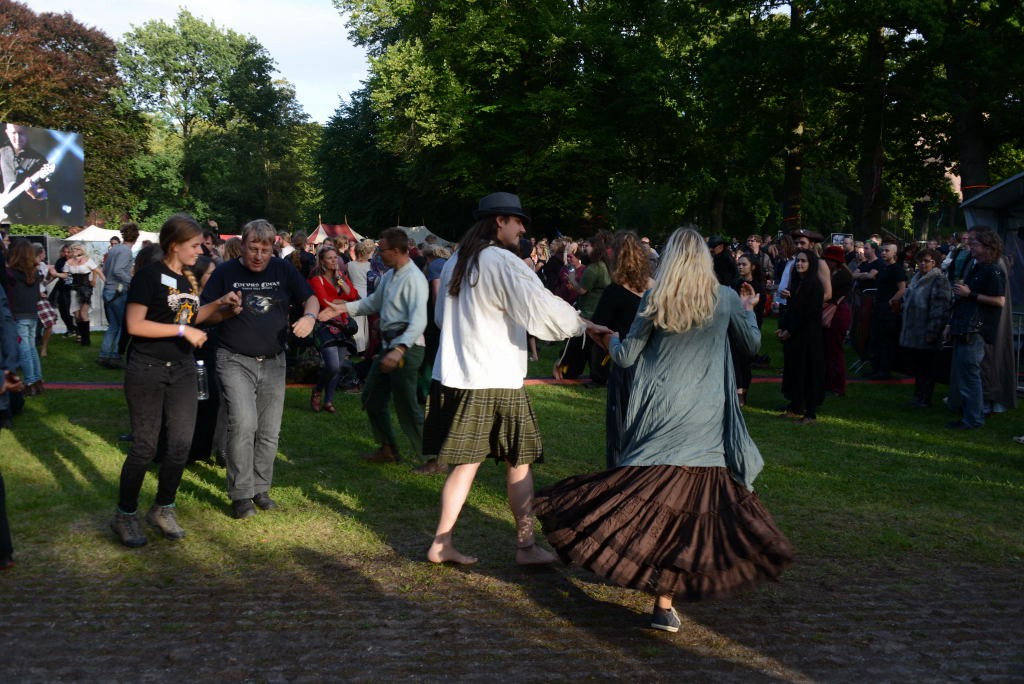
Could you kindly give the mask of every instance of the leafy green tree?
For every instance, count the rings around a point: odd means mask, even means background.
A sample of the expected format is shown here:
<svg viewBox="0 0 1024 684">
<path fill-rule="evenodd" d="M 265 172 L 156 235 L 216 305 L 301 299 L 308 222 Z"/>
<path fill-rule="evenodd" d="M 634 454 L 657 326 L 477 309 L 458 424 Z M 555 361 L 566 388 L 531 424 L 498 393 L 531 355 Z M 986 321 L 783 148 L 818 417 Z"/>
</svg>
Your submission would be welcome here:
<svg viewBox="0 0 1024 684">
<path fill-rule="evenodd" d="M 178 175 L 172 182 L 169 178 L 158 194 L 164 196 L 173 190 L 177 206 L 204 218 L 215 218 L 223 226 L 234 226 L 260 216 L 282 225 L 290 225 L 314 212 L 305 202 L 317 202 L 317 195 L 309 185 L 308 159 L 314 148 L 316 135 L 305 128 L 307 120 L 289 83 L 274 80 L 276 65 L 266 49 L 255 39 L 205 21 L 182 9 L 172 25 L 159 20 L 147 22 L 126 35 L 118 53 L 127 91 L 139 107 L 152 113 L 166 128 L 160 130 L 179 137 L 178 148 L 162 143 L 167 152 L 150 171 L 164 175 L 176 159 Z M 165 198 L 152 206 L 166 204 Z"/>
</svg>

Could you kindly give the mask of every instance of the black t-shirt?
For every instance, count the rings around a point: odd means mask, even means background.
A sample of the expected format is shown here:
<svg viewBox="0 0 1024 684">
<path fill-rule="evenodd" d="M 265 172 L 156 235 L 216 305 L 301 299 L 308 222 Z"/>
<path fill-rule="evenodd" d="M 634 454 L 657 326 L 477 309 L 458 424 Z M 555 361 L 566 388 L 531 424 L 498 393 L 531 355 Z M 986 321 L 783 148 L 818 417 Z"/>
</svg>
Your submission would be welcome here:
<svg viewBox="0 0 1024 684">
<path fill-rule="evenodd" d="M 215 269 L 202 294 L 202 304 L 209 303 L 232 291 L 240 292 L 242 299 L 242 311 L 236 316 L 227 319 L 220 325 L 220 342 L 223 347 L 233 352 L 249 356 L 274 356 L 284 349 L 289 326 L 289 302 L 303 303 L 313 295 L 311 288 L 292 264 L 273 256 L 264 271 L 254 272 L 246 268 L 239 258 L 227 261 Z"/>
<path fill-rule="evenodd" d="M 592 320 L 596 324 L 604 325 L 617 332 L 623 337 L 627 334 L 632 324 L 642 298 L 618 284 L 613 283 L 604 290 L 593 315 Z"/>
<path fill-rule="evenodd" d="M 874 270 L 879 272 L 874 279 L 859 280 L 855 283 L 858 290 L 867 290 L 876 289 L 878 277 L 885 264 L 879 257 L 870 262 L 866 261 L 862 262 L 857 268 L 857 273 L 869 273 Z"/>
<path fill-rule="evenodd" d="M 954 336 L 972 333 L 980 333 L 986 342 L 990 343 L 994 341 L 1001 313 L 1001 307 L 982 304 L 967 298 L 956 297 L 951 313 L 950 324 L 950 331 Z M 966 273 L 965 284 L 972 293 L 999 297 L 1005 295 L 1006 281 L 1005 274 L 996 264 L 976 262 Z"/>
<path fill-rule="evenodd" d="M 129 286 L 127 303 L 144 305 L 147 309 L 145 319 L 159 323 L 193 325 L 199 312 L 199 294 L 192 291 L 190 281 L 183 275 L 176 274 L 161 261 L 150 264 L 143 268 L 133 277 Z M 179 361 L 192 355 L 192 345 L 183 337 L 174 336 L 162 338 L 133 337 L 131 350 L 165 361 Z"/>
<path fill-rule="evenodd" d="M 889 300 L 895 295 L 899 288 L 899 283 L 908 281 L 906 272 L 901 263 L 897 262 L 889 265 L 885 265 L 884 261 L 875 279 L 877 291 L 876 294 L 875 305 L 879 307 L 889 308 Z"/>
</svg>

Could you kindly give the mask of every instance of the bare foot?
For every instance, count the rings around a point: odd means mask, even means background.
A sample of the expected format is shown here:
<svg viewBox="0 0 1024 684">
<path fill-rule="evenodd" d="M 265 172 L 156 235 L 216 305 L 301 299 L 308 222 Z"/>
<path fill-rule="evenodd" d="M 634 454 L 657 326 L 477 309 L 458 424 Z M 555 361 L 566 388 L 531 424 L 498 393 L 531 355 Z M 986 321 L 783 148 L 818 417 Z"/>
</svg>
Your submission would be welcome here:
<svg viewBox="0 0 1024 684">
<path fill-rule="evenodd" d="M 547 565 L 555 563 L 558 559 L 556 555 L 537 545 L 534 544 L 524 548 L 518 548 L 516 552 L 516 560 L 517 564 L 526 566 L 539 565 Z"/>
<path fill-rule="evenodd" d="M 432 563 L 438 564 L 449 563 L 460 565 L 473 565 L 478 562 L 478 558 L 465 555 L 459 552 L 453 547 L 444 545 L 438 542 L 433 542 L 427 552 L 427 560 Z"/>
</svg>

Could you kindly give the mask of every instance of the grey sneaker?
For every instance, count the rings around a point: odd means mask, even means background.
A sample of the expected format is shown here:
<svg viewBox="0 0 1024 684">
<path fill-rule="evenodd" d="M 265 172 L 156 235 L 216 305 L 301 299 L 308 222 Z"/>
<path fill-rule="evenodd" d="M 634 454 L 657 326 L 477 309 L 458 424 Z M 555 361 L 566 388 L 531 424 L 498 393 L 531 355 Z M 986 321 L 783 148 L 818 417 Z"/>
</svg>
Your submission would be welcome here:
<svg viewBox="0 0 1024 684">
<path fill-rule="evenodd" d="M 143 546 L 147 544 L 147 539 L 140 527 L 137 513 L 128 514 L 116 509 L 114 518 L 110 524 L 111 529 L 123 544 L 129 547 L 134 548 Z"/>
<path fill-rule="evenodd" d="M 663 610 L 655 607 L 653 613 L 650 625 L 651 628 L 668 632 L 675 633 L 679 631 L 681 625 L 681 621 L 674 607 L 667 610 Z"/>
<path fill-rule="evenodd" d="M 146 519 L 149 524 L 159 529 L 165 538 L 171 540 L 176 541 L 181 539 L 185 536 L 185 532 L 178 523 L 176 517 L 176 509 L 174 505 L 164 506 L 154 504 L 149 510 L 146 515 Z"/>
</svg>

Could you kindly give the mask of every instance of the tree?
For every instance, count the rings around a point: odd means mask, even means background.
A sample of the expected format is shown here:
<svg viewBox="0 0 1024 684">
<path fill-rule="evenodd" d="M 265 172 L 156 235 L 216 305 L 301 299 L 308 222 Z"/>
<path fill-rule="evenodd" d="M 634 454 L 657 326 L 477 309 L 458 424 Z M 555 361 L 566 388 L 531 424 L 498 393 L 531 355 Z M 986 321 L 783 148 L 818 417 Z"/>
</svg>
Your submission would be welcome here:
<svg viewBox="0 0 1024 684">
<path fill-rule="evenodd" d="M 213 119 L 225 100 L 224 83 L 231 78 L 249 44 L 245 37 L 231 30 L 223 30 L 194 16 L 182 8 L 172 26 L 161 20 L 149 21 L 127 33 L 119 47 L 118 60 L 127 85 L 126 92 L 139 107 L 155 113 L 176 124 L 183 139 L 188 140 L 199 122 Z"/>
<path fill-rule="evenodd" d="M 275 63 L 264 47 L 254 39 L 204 21 L 181 9 L 173 26 L 159 20 L 147 22 L 126 35 L 118 54 L 130 97 L 181 140 L 177 148 L 178 175 L 174 185 L 177 205 L 227 225 L 237 225 L 259 216 L 287 226 L 312 212 L 302 201 L 315 201 L 317 193 L 302 183 L 304 166 L 314 151 L 316 136 L 303 128 L 307 120 L 289 83 L 274 80 Z M 168 167 L 162 163 L 149 171 L 162 171 Z M 174 158 L 163 156 L 164 163 Z"/>
</svg>

